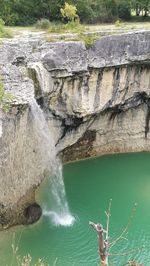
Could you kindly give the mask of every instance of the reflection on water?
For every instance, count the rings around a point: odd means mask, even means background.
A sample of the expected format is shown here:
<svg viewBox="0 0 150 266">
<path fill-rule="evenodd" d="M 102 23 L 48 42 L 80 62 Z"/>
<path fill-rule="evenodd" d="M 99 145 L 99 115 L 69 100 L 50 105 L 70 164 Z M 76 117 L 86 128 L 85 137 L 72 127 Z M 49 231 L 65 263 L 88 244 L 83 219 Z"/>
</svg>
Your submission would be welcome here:
<svg viewBox="0 0 150 266">
<path fill-rule="evenodd" d="M 110 259 L 110 265 L 121 266 L 126 263 L 129 259 L 135 259 L 146 266 L 150 265 L 150 205 L 150 154 L 146 153 L 140 154 L 127 154 L 107 156 L 66 165 L 64 168 L 64 179 L 69 208 L 76 218 L 75 223 L 71 226 L 54 226 L 52 221 L 49 216 L 49 209 L 51 209 L 51 200 L 49 196 L 49 190 L 51 185 L 47 181 L 42 185 L 38 194 L 39 201 L 42 202 L 42 206 L 46 206 L 43 216 L 37 224 L 30 226 L 23 226 L 14 228 L 5 232 L 0 233 L 0 265 L 4 266 L 12 261 L 12 251 L 11 247 L 13 232 L 15 232 L 15 245 L 19 246 L 18 253 L 22 255 L 30 253 L 35 261 L 40 257 L 44 259 L 52 266 L 56 260 L 56 266 L 97 266 L 98 262 L 98 253 L 97 238 L 95 232 L 89 227 L 88 223 L 90 220 L 103 223 L 105 228 L 106 217 L 104 213 L 108 206 L 109 199 L 112 198 L 112 204 L 110 226 L 110 236 L 111 240 L 115 239 L 120 234 L 127 224 L 132 208 L 135 202 L 138 204 L 136 212 L 125 239 L 120 240 L 115 248 L 111 250 L 112 253 L 125 252 L 140 246 L 145 246 L 144 250 L 124 257 L 116 257 L 112 256 Z M 57 220 L 55 214 L 51 216 Z M 14 259 L 13 266 L 17 265 Z M 67 222 L 71 217 L 66 217 Z"/>
</svg>

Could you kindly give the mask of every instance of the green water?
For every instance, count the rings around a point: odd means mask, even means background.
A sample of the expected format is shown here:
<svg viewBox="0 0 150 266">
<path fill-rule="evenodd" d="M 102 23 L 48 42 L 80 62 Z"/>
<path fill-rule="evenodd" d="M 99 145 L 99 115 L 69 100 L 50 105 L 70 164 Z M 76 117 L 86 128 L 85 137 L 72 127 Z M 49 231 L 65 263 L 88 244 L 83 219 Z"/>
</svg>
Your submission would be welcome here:
<svg viewBox="0 0 150 266">
<path fill-rule="evenodd" d="M 109 200 L 112 197 L 112 202 L 110 232 L 110 238 L 113 239 L 120 234 L 126 225 L 132 208 L 135 202 L 138 203 L 137 210 L 131 226 L 127 236 L 128 240 L 121 240 L 115 248 L 110 252 L 124 252 L 140 246 L 145 246 L 144 250 L 138 252 L 134 255 L 130 255 L 126 257 L 110 257 L 110 265 L 121 266 L 130 259 L 134 259 L 146 266 L 150 266 L 150 154 L 146 153 L 140 154 L 127 154 L 107 156 L 66 165 L 64 168 L 64 179 L 68 202 L 71 212 L 76 218 L 75 224 L 71 227 L 54 227 L 48 217 L 43 217 L 37 224 L 26 227 L 17 227 L 5 232 L 0 233 L 0 266 L 9 265 L 17 266 L 15 259 L 13 263 L 11 245 L 12 241 L 19 249 L 18 254 L 23 255 L 31 253 L 34 263 L 39 257 L 43 258 L 52 266 L 57 257 L 56 266 L 97 266 L 98 262 L 98 254 L 97 237 L 94 231 L 89 227 L 88 222 L 91 220 L 95 222 L 101 222 L 104 226 L 106 221 L 104 212 L 107 208 Z M 39 193 L 40 197 L 44 205 L 50 205 L 49 198 L 49 185 L 46 183 L 41 189 Z"/>
</svg>

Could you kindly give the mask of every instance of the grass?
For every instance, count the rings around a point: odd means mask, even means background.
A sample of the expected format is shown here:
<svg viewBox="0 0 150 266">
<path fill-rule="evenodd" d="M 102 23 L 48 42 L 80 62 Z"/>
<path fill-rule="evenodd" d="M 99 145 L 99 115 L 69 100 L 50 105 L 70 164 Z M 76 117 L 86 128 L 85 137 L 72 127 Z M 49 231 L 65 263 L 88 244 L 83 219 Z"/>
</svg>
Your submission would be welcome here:
<svg viewBox="0 0 150 266">
<path fill-rule="evenodd" d="M 0 77 L 0 109 L 2 109 L 5 113 L 6 111 L 6 113 L 10 111 L 12 102 L 16 99 L 15 98 L 11 93 L 5 91 L 3 82 L 1 76 Z"/>
<path fill-rule="evenodd" d="M 0 38 L 8 38 L 12 37 L 11 31 L 5 27 L 5 23 L 0 17 Z"/>
<path fill-rule="evenodd" d="M 48 29 L 48 32 L 51 33 L 61 33 L 59 34 L 64 33 L 70 32 L 73 33 L 78 33 L 85 32 L 87 29 L 88 28 L 83 25 L 79 23 L 75 22 L 70 22 L 66 24 L 60 23 L 56 22 L 58 23 L 50 23 L 50 25 Z"/>
<path fill-rule="evenodd" d="M 80 41 L 84 42 L 86 48 L 88 49 L 92 48 L 92 47 L 96 41 L 97 40 L 101 37 L 100 36 L 96 34 L 91 34 L 91 35 L 80 33 L 82 34 L 80 34 L 75 38 L 72 40 L 76 41 Z"/>
<path fill-rule="evenodd" d="M 87 25 L 80 24 L 76 25 L 66 24 L 67 25 L 61 24 L 55 24 L 53 23 L 49 29 L 45 34 L 46 34 L 46 39 L 48 42 L 67 41 L 82 41 L 84 42 L 87 49 L 91 48 L 96 40 L 100 38 L 100 36 L 109 35 L 115 35 L 128 32 L 131 31 L 146 30 L 150 30 L 150 22 L 125 22 L 118 20 L 115 23 L 111 24 L 107 24 Z"/>
<path fill-rule="evenodd" d="M 51 23 L 49 29 L 48 28 L 48 33 L 64 33 L 65 31 L 65 29 L 64 24 L 56 22 L 57 23 Z"/>
<path fill-rule="evenodd" d="M 121 25 L 119 25 L 119 31 L 120 29 L 128 31 L 131 30 L 150 30 L 150 22 L 121 22 Z M 113 31 L 115 30 L 116 32 L 116 23 L 112 24 L 102 24 L 88 25 L 90 31 Z"/>
<path fill-rule="evenodd" d="M 100 38 L 100 35 L 98 34 L 92 34 L 81 33 L 74 35 L 70 36 L 66 35 L 62 35 L 57 38 L 55 37 L 48 36 L 46 39 L 47 42 L 51 42 L 66 41 L 79 41 L 84 42 L 86 48 L 89 49 L 93 46 L 96 41 Z"/>
<path fill-rule="evenodd" d="M 10 29 L 8 29 L 4 26 L 0 25 L 0 38 L 12 38 L 13 35 Z"/>
<path fill-rule="evenodd" d="M 43 19 L 45 18 L 38 20 L 35 25 L 36 28 L 39 29 L 45 29 L 43 30 L 49 29 L 49 28 L 51 24 L 49 20 L 47 19 Z"/>
<path fill-rule="evenodd" d="M 150 30 L 150 21 L 143 22 L 139 22 L 129 21 L 131 22 L 116 21 L 115 23 L 111 24 L 106 24 L 86 25 L 78 23 L 72 23 L 64 24 L 60 22 L 50 22 L 48 29 L 38 29 L 34 26 L 24 27 L 5 27 L 5 33 L 0 33 L 0 37 L 9 37 L 13 35 L 14 36 L 21 36 L 25 33 L 27 33 L 38 32 L 42 30 L 43 34 L 42 36 L 49 42 L 66 41 L 72 41 L 70 40 L 79 41 L 84 41 L 87 48 L 90 48 L 98 37 L 98 36 L 119 34 L 124 33 L 131 31 L 148 30 Z"/>
<path fill-rule="evenodd" d="M 88 31 L 88 27 L 82 24 L 81 25 L 78 21 L 76 22 L 70 22 L 65 25 L 65 30 L 69 32 L 76 33 L 80 33 Z"/>
</svg>

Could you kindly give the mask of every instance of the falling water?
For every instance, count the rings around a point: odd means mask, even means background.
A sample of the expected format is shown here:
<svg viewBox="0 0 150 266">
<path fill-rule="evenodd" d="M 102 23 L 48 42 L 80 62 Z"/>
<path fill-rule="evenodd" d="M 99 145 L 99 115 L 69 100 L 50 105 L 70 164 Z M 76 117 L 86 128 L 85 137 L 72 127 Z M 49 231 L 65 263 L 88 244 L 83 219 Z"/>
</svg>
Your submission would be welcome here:
<svg viewBox="0 0 150 266">
<path fill-rule="evenodd" d="M 53 224 L 57 225 L 70 226 L 74 221 L 74 217 L 70 214 L 68 204 L 66 198 L 65 188 L 64 185 L 62 171 L 62 166 L 59 160 L 56 155 L 56 151 L 54 141 L 51 133 L 43 113 L 41 109 L 37 103 L 36 100 L 32 100 L 30 104 L 31 106 L 32 121 L 32 125 L 34 132 L 34 137 L 37 141 L 37 145 L 40 145 L 40 152 L 42 156 L 42 161 L 40 164 L 44 165 L 44 170 L 49 173 L 51 172 L 50 183 L 50 196 L 52 201 L 52 205 L 50 210 L 47 206 L 43 206 L 43 215 L 49 217 L 53 223 Z"/>
</svg>

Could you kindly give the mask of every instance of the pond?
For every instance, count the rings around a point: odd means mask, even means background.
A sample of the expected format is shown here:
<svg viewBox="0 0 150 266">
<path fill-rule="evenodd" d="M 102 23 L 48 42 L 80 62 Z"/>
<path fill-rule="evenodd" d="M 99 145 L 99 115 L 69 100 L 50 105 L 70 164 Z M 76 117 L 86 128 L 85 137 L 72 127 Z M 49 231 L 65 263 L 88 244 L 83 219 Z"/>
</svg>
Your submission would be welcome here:
<svg viewBox="0 0 150 266">
<path fill-rule="evenodd" d="M 111 251 L 111 253 L 127 253 L 134 249 L 144 246 L 144 249 L 127 256 L 110 256 L 110 265 L 122 266 L 130 259 L 134 259 L 146 266 L 150 265 L 150 170 L 150 153 L 139 153 L 137 154 L 120 154 L 103 156 L 98 158 L 68 164 L 64 166 L 64 180 L 68 203 L 71 213 L 75 216 L 75 221 L 73 225 L 69 227 L 53 225 L 49 216 L 43 216 L 38 223 L 30 226 L 18 226 L 4 232 L 0 232 L 0 265 L 17 266 L 12 250 L 12 244 L 18 248 L 17 254 L 23 256 L 29 253 L 33 259 L 33 264 L 39 258 L 43 258 L 51 266 L 97 266 L 99 262 L 97 237 L 95 232 L 89 225 L 89 221 L 101 222 L 105 229 L 106 221 L 106 217 L 105 212 L 108 208 L 109 200 L 112 199 L 112 203 L 109 234 L 111 242 L 121 234 L 128 223 L 135 203 L 137 203 L 136 211 L 124 239 L 121 239 Z M 42 205 L 50 208 L 50 189 L 48 179 L 40 188 L 38 194 L 38 198 Z"/>
</svg>

